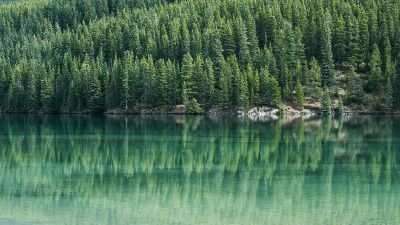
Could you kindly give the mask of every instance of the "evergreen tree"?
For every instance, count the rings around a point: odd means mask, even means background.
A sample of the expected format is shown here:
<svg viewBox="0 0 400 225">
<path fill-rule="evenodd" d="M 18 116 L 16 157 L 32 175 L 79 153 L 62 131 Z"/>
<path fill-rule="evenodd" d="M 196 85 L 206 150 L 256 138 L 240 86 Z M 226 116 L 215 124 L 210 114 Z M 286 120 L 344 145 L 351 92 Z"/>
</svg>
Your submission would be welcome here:
<svg viewBox="0 0 400 225">
<path fill-rule="evenodd" d="M 336 22 L 337 26 L 335 27 L 335 31 L 333 36 L 334 38 L 333 44 L 334 48 L 334 55 L 335 61 L 339 63 L 343 63 L 345 59 L 346 49 L 345 36 L 346 38 L 345 31 L 345 22 L 342 16 L 339 16 L 338 20 Z"/>
<path fill-rule="evenodd" d="M 369 42 L 370 37 L 368 23 L 368 16 L 363 8 L 360 13 L 359 24 L 359 39 L 358 41 L 360 45 L 360 54 L 361 60 L 363 63 L 367 63 L 368 62 L 369 52 L 369 48 L 370 44 Z"/>
<path fill-rule="evenodd" d="M 269 90 L 267 93 L 267 100 L 271 106 L 280 107 L 281 103 L 281 89 L 280 89 L 278 81 L 273 77 L 269 75 L 267 85 L 267 89 Z"/>
<path fill-rule="evenodd" d="M 249 44 L 247 35 L 247 31 L 246 27 L 241 19 L 240 19 L 234 24 L 238 25 L 236 27 L 238 51 L 238 60 L 241 67 L 243 67 L 247 66 L 247 64 L 251 62 L 250 57 Z"/>
<path fill-rule="evenodd" d="M 175 105 L 178 103 L 180 91 L 177 76 L 177 71 L 175 66 L 169 59 L 166 63 L 166 67 L 167 73 L 166 71 L 167 79 L 167 91 L 168 101 L 171 105 Z"/>
<path fill-rule="evenodd" d="M 167 71 L 167 67 L 164 61 L 162 59 L 157 62 L 157 74 L 159 78 L 157 84 L 158 82 L 158 90 L 157 97 L 156 97 L 158 105 L 163 105 L 163 106 L 171 104 L 170 103 L 168 96 L 168 82 Z"/>
<path fill-rule="evenodd" d="M 357 68 L 358 68 L 359 65 L 361 61 L 360 49 L 359 40 L 360 42 L 358 20 L 351 14 L 350 18 L 349 19 L 349 23 L 346 37 L 348 38 L 347 42 L 347 46 L 346 50 L 347 54 L 347 60 L 349 64 Z"/>
<path fill-rule="evenodd" d="M 236 47 L 235 38 L 231 22 L 229 21 L 224 21 L 223 26 L 222 24 L 221 34 L 223 49 L 224 50 L 223 53 L 225 57 L 228 57 L 235 54 L 236 52 Z"/>
<path fill-rule="evenodd" d="M 51 79 L 46 77 L 41 80 L 41 100 L 43 107 L 45 113 L 51 113 L 55 112 L 56 108 L 55 104 L 53 82 Z"/>
<path fill-rule="evenodd" d="M 190 54 L 185 54 L 183 58 L 182 66 L 181 70 L 182 84 L 182 95 L 183 103 L 186 105 L 193 98 L 195 98 L 194 82 L 192 77 L 193 73 L 193 60 Z"/>
<path fill-rule="evenodd" d="M 396 105 L 400 104 L 400 69 L 400 54 L 399 52 L 397 59 L 396 65 L 395 72 L 392 84 L 393 90 L 393 97 L 394 105 Z"/>
<path fill-rule="evenodd" d="M 103 112 L 104 108 L 104 104 L 102 95 L 101 90 L 100 82 L 96 73 L 91 73 L 89 87 L 89 94 L 88 105 L 90 110 L 95 113 L 99 113 Z"/>
<path fill-rule="evenodd" d="M 124 70 L 122 74 L 121 75 L 121 86 L 119 87 L 121 90 L 121 101 L 120 105 L 123 110 L 126 111 L 128 110 L 129 106 L 129 94 L 130 92 L 129 87 L 130 89 L 129 81 L 130 73 L 132 73 L 133 67 L 133 57 L 131 53 L 130 52 L 126 52 L 124 62 L 125 60 Z"/>
<path fill-rule="evenodd" d="M 198 86 L 199 86 L 198 92 L 199 96 L 200 101 L 201 99 L 201 104 L 205 106 L 205 108 L 210 108 L 213 104 L 213 99 L 215 91 L 214 90 L 215 81 L 213 67 L 212 61 L 210 59 L 206 59 L 203 65 L 201 76 L 198 81 L 199 82 Z"/>
<path fill-rule="evenodd" d="M 230 101 L 233 106 L 237 106 L 245 108 L 247 108 L 249 103 L 248 100 L 248 90 L 247 81 L 243 72 L 240 70 L 238 62 L 236 58 L 237 57 L 231 56 L 228 60 L 228 62 L 230 66 L 231 71 L 231 76 L 230 80 L 231 82 Z"/>
<path fill-rule="evenodd" d="M 322 32 L 321 37 L 322 35 L 321 52 L 321 62 L 322 82 L 323 86 L 332 86 L 334 82 L 334 65 L 332 55 L 331 42 L 330 17 L 329 12 L 328 14 L 327 12 L 325 21 L 322 28 Z"/>
<path fill-rule="evenodd" d="M 270 104 L 270 102 L 268 98 L 268 92 L 270 92 L 268 85 L 269 80 L 268 80 L 270 75 L 269 72 L 268 68 L 262 68 L 260 75 L 260 104 L 262 105 L 266 105 Z"/>
<path fill-rule="evenodd" d="M 347 87 L 348 93 L 347 100 L 345 100 L 349 103 L 360 103 L 363 94 L 362 85 L 362 81 L 358 76 L 356 72 L 354 67 L 350 67 L 350 68 L 347 74 L 346 73 L 347 79 Z"/>
<path fill-rule="evenodd" d="M 337 110 L 337 112 L 341 114 L 342 112 L 343 114 L 344 108 L 343 101 L 341 97 L 339 95 Z"/>
<path fill-rule="evenodd" d="M 369 76 L 368 74 L 367 90 L 376 94 L 380 93 L 381 87 L 381 83 L 382 79 L 381 74 L 381 69 L 380 64 L 381 66 L 380 53 L 377 44 L 375 44 L 374 47 L 371 57 L 370 64 L 369 62 L 370 69 Z"/>
<path fill-rule="evenodd" d="M 322 101 L 322 88 L 333 90 L 344 89 L 345 103 L 367 108 L 382 107 L 388 81 L 392 84 L 393 107 L 400 105 L 400 59 L 394 60 L 400 50 L 399 7 L 397 1 L 354 1 L 350 0 L 336 1 L 280 1 L 276 0 L 208 1 L 185 2 L 132 0 L 109 1 L 105 0 L 89 0 L 75 1 L 56 0 L 52 1 L 23 1 L 16 7 L 0 4 L 0 111 L 31 112 L 83 112 L 89 110 L 100 112 L 116 109 L 127 110 L 161 106 L 168 107 L 184 103 L 206 109 L 218 106 L 226 108 L 248 107 L 258 105 L 280 105 L 281 98 L 288 104 L 298 104 L 300 86 L 309 100 Z M 365 97 L 364 91 L 373 93 L 376 104 Z M 275 90 L 266 89 L 271 84 Z M 280 90 L 279 99 L 275 91 Z M 278 86 L 272 85 L 277 80 Z"/>
<path fill-rule="evenodd" d="M 396 106 L 400 104 L 400 69 L 400 52 L 397 58 L 396 69 L 394 78 L 392 86 L 393 88 L 394 86 L 393 91 L 393 95 L 394 105 L 396 105 Z"/>
<path fill-rule="evenodd" d="M 321 109 L 323 113 L 330 114 L 332 110 L 331 100 L 329 91 L 326 89 L 324 89 L 321 102 Z"/>
<path fill-rule="evenodd" d="M 280 107 L 281 103 L 281 90 L 278 82 L 274 77 L 269 74 L 269 70 L 267 68 L 263 68 L 261 71 L 260 76 L 260 100 L 261 100 L 260 104 L 263 105 L 267 105 L 271 106 Z"/>
<path fill-rule="evenodd" d="M 322 78 L 321 69 L 316 59 L 314 58 L 313 58 L 310 63 L 309 70 L 307 71 L 305 85 L 306 83 L 305 92 L 306 96 L 310 97 L 315 100 L 320 100 L 320 99 L 322 92 L 322 87 L 321 89 L 322 83 Z"/>
<path fill-rule="evenodd" d="M 153 60 L 153 59 L 150 54 L 148 57 L 144 58 L 141 59 L 140 64 L 140 79 L 142 82 L 141 86 L 142 92 L 141 90 L 140 95 L 141 103 L 143 103 L 146 107 L 149 106 L 154 106 L 156 102 L 153 102 L 156 88 L 154 79 L 155 75 L 155 68 Z"/>
<path fill-rule="evenodd" d="M 296 89 L 296 103 L 298 108 L 300 109 L 304 109 L 304 95 L 303 88 L 299 80 L 297 80 Z"/>
<path fill-rule="evenodd" d="M 391 110 L 393 106 L 393 92 L 392 85 L 390 77 L 388 77 L 385 89 L 385 100 L 384 105 L 386 110 Z"/>
</svg>

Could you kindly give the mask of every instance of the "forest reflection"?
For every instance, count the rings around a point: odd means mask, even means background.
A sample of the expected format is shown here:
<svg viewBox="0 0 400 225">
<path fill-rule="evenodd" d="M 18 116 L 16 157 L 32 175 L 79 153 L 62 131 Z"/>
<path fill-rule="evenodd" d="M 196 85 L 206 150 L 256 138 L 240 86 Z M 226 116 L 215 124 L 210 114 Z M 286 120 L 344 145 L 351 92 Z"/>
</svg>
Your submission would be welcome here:
<svg viewBox="0 0 400 225">
<path fill-rule="evenodd" d="M 0 209 L 0 219 L 19 218 L 18 213 L 27 213 L 39 221 L 51 221 L 50 212 L 70 223 L 90 223 L 98 220 L 124 224 L 133 220 L 140 224 L 160 224 L 164 223 L 187 224 L 189 219 L 197 224 L 244 224 L 240 221 L 250 221 L 250 225 L 268 221 L 272 224 L 310 224 L 310 220 L 323 224 L 356 224 L 362 218 L 370 219 L 374 211 L 388 216 L 397 215 L 400 205 L 399 182 L 400 174 L 398 169 L 400 136 L 400 119 L 393 117 L 353 116 L 287 120 L 283 119 L 265 122 L 257 122 L 246 119 L 213 119 L 201 116 L 170 116 L 158 117 L 124 116 L 103 117 L 87 116 L 33 116 L 5 115 L 0 117 Z M 355 212 L 351 210 L 358 207 L 365 209 Z M 81 218 L 83 212 L 90 217 Z M 69 213 L 60 213 L 68 208 Z"/>
</svg>

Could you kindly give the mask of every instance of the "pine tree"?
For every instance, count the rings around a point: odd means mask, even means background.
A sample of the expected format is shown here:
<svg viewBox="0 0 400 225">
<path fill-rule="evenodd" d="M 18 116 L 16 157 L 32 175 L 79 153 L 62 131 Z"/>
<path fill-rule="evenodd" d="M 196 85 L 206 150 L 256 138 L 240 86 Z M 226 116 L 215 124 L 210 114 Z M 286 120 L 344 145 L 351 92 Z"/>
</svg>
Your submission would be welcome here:
<svg viewBox="0 0 400 225">
<path fill-rule="evenodd" d="M 148 57 L 144 58 L 141 59 L 140 64 L 140 80 L 142 81 L 142 85 L 141 86 L 142 90 L 140 94 L 141 103 L 142 103 L 146 106 L 144 107 L 150 106 L 154 106 L 155 104 L 154 100 L 154 96 L 157 91 L 155 90 L 158 88 L 155 83 L 155 68 L 152 56 L 150 54 Z"/>
<path fill-rule="evenodd" d="M 321 110 L 323 113 L 330 114 L 332 110 L 330 94 L 328 90 L 326 89 L 324 89 L 321 102 Z"/>
<path fill-rule="evenodd" d="M 260 98 L 260 104 L 262 105 L 266 105 L 270 104 L 270 99 L 268 99 L 268 92 L 270 92 L 268 84 L 269 80 L 268 80 L 270 75 L 269 72 L 268 68 L 265 68 L 265 67 L 261 69 L 260 78 L 260 89 L 259 87 L 260 93 L 259 92 Z"/>
<path fill-rule="evenodd" d="M 222 26 L 221 33 L 222 31 L 221 35 L 223 48 L 223 53 L 226 58 L 227 58 L 230 56 L 235 54 L 236 50 L 236 46 L 234 34 L 232 26 L 232 23 L 229 21 L 224 21 Z"/>
<path fill-rule="evenodd" d="M 292 92 L 291 85 L 292 87 L 291 80 L 291 75 L 289 71 L 289 69 L 286 63 L 283 66 L 281 74 L 280 82 L 280 86 L 283 87 L 282 94 L 284 100 L 288 102 L 291 102 L 292 98 Z"/>
<path fill-rule="evenodd" d="M 165 106 L 165 105 L 169 105 L 170 103 L 168 96 L 168 82 L 167 71 L 167 67 L 164 61 L 162 59 L 157 62 L 157 73 L 158 77 L 157 81 L 158 85 L 158 92 L 156 98 L 157 104 Z"/>
<path fill-rule="evenodd" d="M 234 24 L 236 24 L 236 33 L 238 49 L 238 60 L 241 67 L 243 68 L 248 65 L 247 64 L 251 62 L 250 56 L 249 45 L 247 34 L 247 30 L 243 22 L 239 17 L 238 21 Z"/>
<path fill-rule="evenodd" d="M 377 44 L 375 44 L 374 47 L 371 57 L 370 64 L 369 62 L 370 69 L 369 76 L 368 74 L 367 90 L 376 94 L 380 93 L 381 87 L 381 83 L 382 79 L 381 74 L 381 69 L 380 64 L 381 66 L 380 53 Z"/>
<path fill-rule="evenodd" d="M 69 112 L 80 111 L 82 108 L 80 86 L 81 88 L 81 78 L 79 70 L 77 66 L 77 64 L 74 60 L 74 62 L 72 65 L 71 70 L 74 75 L 71 82 L 68 99 L 68 107 Z M 53 75 L 53 70 L 49 73 Z"/>
<path fill-rule="evenodd" d="M 7 103 L 8 106 L 7 111 L 14 112 L 19 112 L 23 110 L 25 110 L 21 107 L 25 104 L 22 101 L 24 97 L 23 94 L 23 87 L 19 81 L 20 77 L 19 79 L 18 73 L 14 69 L 13 74 L 14 75 L 10 85 L 9 94 L 6 96 L 8 96 Z"/>
<path fill-rule="evenodd" d="M 392 87 L 394 87 L 393 90 L 393 97 L 394 105 L 399 105 L 400 103 L 400 68 L 400 54 L 399 52 L 397 59 L 395 71 L 395 73 L 393 78 Z"/>
<path fill-rule="evenodd" d="M 266 98 L 269 103 L 269 105 L 274 106 L 279 108 L 281 104 L 281 89 L 278 82 L 274 77 L 270 76 L 268 78 L 267 86 L 267 90 L 270 90 L 267 92 L 267 96 Z"/>
<path fill-rule="evenodd" d="M 182 22 L 181 29 L 180 52 L 180 56 L 183 58 L 185 55 L 190 53 L 190 35 L 186 21 L 186 19 L 183 19 Z"/>
<path fill-rule="evenodd" d="M 259 58 L 260 52 L 258 40 L 257 35 L 256 26 L 255 21 L 252 15 L 249 15 L 248 19 L 247 20 L 247 29 L 249 49 L 251 60 L 251 62 L 258 66 L 259 63 Z"/>
<path fill-rule="evenodd" d="M 201 113 L 203 111 L 200 105 L 195 98 L 193 98 L 190 100 L 185 104 L 186 108 L 186 113 L 190 113 L 194 114 Z"/>
<path fill-rule="evenodd" d="M 201 54 L 202 48 L 201 34 L 197 24 L 195 23 L 193 26 L 193 28 L 190 36 L 191 38 L 191 55 L 196 56 L 197 54 Z"/>
<path fill-rule="evenodd" d="M 7 96 L 6 96 L 8 92 L 9 83 L 7 82 L 6 77 L 5 69 L 2 68 L 3 65 L 1 65 L 1 59 L 0 61 L 0 99 L 7 99 Z M 4 107 L 5 101 L 0 101 L 0 111 L 4 110 Z"/>
<path fill-rule="evenodd" d="M 338 20 L 336 22 L 337 26 L 335 28 L 333 45 L 334 47 L 334 55 L 335 61 L 339 63 L 343 63 L 345 59 L 346 44 L 345 43 L 345 22 L 342 16 L 339 16 Z"/>
<path fill-rule="evenodd" d="M 190 54 L 185 54 L 183 58 L 182 66 L 181 70 L 182 84 L 182 95 L 183 103 L 186 105 L 191 99 L 195 97 L 194 87 L 193 78 L 192 80 L 193 70 L 193 60 Z"/>
<path fill-rule="evenodd" d="M 359 36 L 360 51 L 361 61 L 365 63 L 367 63 L 368 62 L 370 41 L 370 34 L 368 24 L 368 16 L 363 8 L 360 13 L 359 22 Z"/>
<path fill-rule="evenodd" d="M 175 105 L 178 103 L 179 97 L 180 92 L 179 87 L 177 76 L 177 70 L 174 64 L 169 60 L 167 60 L 166 65 L 167 73 L 166 71 L 167 77 L 167 92 L 168 100 L 169 104 Z"/>
<path fill-rule="evenodd" d="M 129 94 L 130 92 L 129 87 L 130 89 L 129 81 L 130 73 L 132 72 L 133 68 L 133 56 L 130 52 L 126 52 L 124 58 L 124 70 L 122 74 L 121 75 L 121 85 L 119 88 L 121 91 L 121 101 L 120 105 L 122 109 L 126 112 L 128 110 L 129 106 Z"/>
<path fill-rule="evenodd" d="M 219 105 L 225 108 L 229 107 L 230 99 L 230 91 L 231 93 L 230 87 L 231 89 L 230 81 L 230 77 L 231 69 L 228 63 L 224 60 L 223 61 L 223 68 L 220 79 L 216 82 L 219 82 L 219 89 L 216 89 L 216 97 L 214 98 L 218 99 Z"/>
<path fill-rule="evenodd" d="M 90 76 L 89 90 L 89 94 L 88 105 L 91 112 L 95 113 L 99 113 L 103 112 L 104 108 L 104 104 L 102 95 L 101 90 L 100 82 L 96 73 L 91 73 Z"/>
<path fill-rule="evenodd" d="M 244 73 L 240 70 L 238 62 L 236 58 L 237 57 L 231 56 L 228 60 L 228 62 L 230 66 L 231 72 L 231 76 L 230 80 L 231 82 L 230 101 L 232 105 L 233 106 L 237 106 L 245 108 L 247 108 L 249 104 L 248 99 L 248 90 L 247 81 L 245 78 Z"/>
<path fill-rule="evenodd" d="M 304 110 L 304 95 L 303 88 L 299 80 L 297 80 L 296 89 L 296 103 L 298 108 L 302 110 L 303 108 Z"/>
<path fill-rule="evenodd" d="M 391 110 L 393 106 L 393 92 L 392 85 L 390 77 L 387 77 L 387 81 L 385 89 L 385 100 L 384 105 L 386 110 Z"/>
<path fill-rule="evenodd" d="M 202 86 L 201 84 L 202 90 L 201 89 L 199 93 L 201 93 L 204 103 L 204 105 L 208 108 L 210 108 L 215 102 L 214 103 L 215 96 L 214 98 L 215 92 L 215 88 L 214 90 L 215 82 L 215 76 L 213 68 L 213 64 L 211 60 L 210 59 L 206 59 L 204 65 L 204 71 L 203 76 L 200 82 L 204 84 Z"/>
<path fill-rule="evenodd" d="M 259 83 L 256 80 L 256 74 L 253 69 L 253 68 L 249 63 L 246 68 L 243 72 L 244 74 L 244 78 L 246 81 L 248 88 L 248 94 L 249 104 L 253 106 L 256 101 L 256 93 L 258 93 L 259 85 L 258 87 Z"/>
<path fill-rule="evenodd" d="M 361 61 L 359 39 L 360 41 L 359 33 L 359 29 L 358 20 L 352 15 L 351 15 L 349 20 L 350 26 L 349 24 L 349 29 L 347 32 L 347 36 L 348 38 L 346 51 L 347 53 L 347 60 L 349 64 L 357 68 L 358 68 L 359 65 Z"/>
<path fill-rule="evenodd" d="M 41 102 L 43 106 L 43 109 L 45 113 L 52 113 L 56 111 L 56 109 L 54 95 L 53 81 L 49 79 L 51 78 L 49 77 L 44 77 L 41 81 Z"/>
<path fill-rule="evenodd" d="M 209 50 L 210 52 L 209 57 L 213 63 L 213 68 L 215 80 L 215 101 L 222 105 L 227 104 L 228 89 L 228 83 L 229 83 L 228 79 L 225 66 L 226 64 L 225 60 L 223 56 L 223 51 L 219 33 L 220 32 L 216 31 L 209 34 L 210 36 Z M 207 31 L 210 32 L 212 31 Z"/>
<path fill-rule="evenodd" d="M 263 105 L 267 105 L 271 106 L 280 107 L 281 103 L 281 90 L 278 82 L 274 77 L 269 74 L 269 70 L 267 68 L 263 68 L 261 71 L 260 76 L 260 94 L 259 92 L 260 98 L 260 104 Z"/>
<path fill-rule="evenodd" d="M 161 52 L 161 57 L 168 58 L 172 58 L 172 54 L 170 50 L 170 42 L 168 34 L 165 27 L 163 26 L 161 30 L 161 41 L 159 49 Z"/>
<path fill-rule="evenodd" d="M 384 72 L 385 70 L 385 77 L 387 78 L 391 78 L 391 80 L 395 72 L 395 69 L 390 56 L 386 56 L 385 63 L 385 67 Z"/>
<path fill-rule="evenodd" d="M 354 67 L 350 67 L 350 68 L 346 75 L 347 79 L 347 87 L 346 87 L 348 91 L 347 102 L 350 103 L 360 103 L 363 94 L 362 85 L 362 80 L 361 80 L 356 72 Z"/>
<path fill-rule="evenodd" d="M 339 96 L 338 102 L 337 111 L 339 114 L 343 113 L 344 109 L 343 101 L 341 97 Z"/>
<path fill-rule="evenodd" d="M 322 35 L 321 52 L 321 62 L 322 82 L 323 86 L 329 87 L 333 85 L 334 81 L 334 66 L 332 54 L 331 43 L 330 19 L 330 16 L 328 12 L 326 15 L 325 21 L 322 28 L 322 32 L 321 37 Z"/>
<path fill-rule="evenodd" d="M 193 82 L 193 87 L 192 91 L 193 93 L 192 98 L 194 98 L 199 101 L 200 104 L 204 104 L 204 98 L 200 97 L 203 93 L 200 92 L 205 89 L 203 86 L 206 85 L 205 79 L 206 75 L 203 66 L 204 62 L 203 58 L 199 55 L 197 55 L 193 63 L 193 72 L 191 80 L 192 84 Z"/>
</svg>

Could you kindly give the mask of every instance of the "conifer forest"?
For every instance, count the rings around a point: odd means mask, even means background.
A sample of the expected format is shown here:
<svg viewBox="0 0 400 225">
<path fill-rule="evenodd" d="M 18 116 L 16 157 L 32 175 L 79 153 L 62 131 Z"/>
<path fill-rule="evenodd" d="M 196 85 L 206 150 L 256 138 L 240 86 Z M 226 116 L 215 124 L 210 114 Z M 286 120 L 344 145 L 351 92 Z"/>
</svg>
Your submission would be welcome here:
<svg viewBox="0 0 400 225">
<path fill-rule="evenodd" d="M 204 112 L 213 108 L 224 109 L 246 109 L 256 106 L 269 106 L 278 108 L 285 104 L 300 109 L 314 107 L 326 112 L 346 108 L 363 109 L 374 111 L 394 111 L 400 108 L 400 4 L 398 0 L 164 0 L 25 0 L 25 1 L 0 1 L 0 112 L 30 112 L 59 113 L 82 112 L 102 113 L 113 110 L 124 112 L 155 108 L 170 109 L 178 105 L 184 105 L 186 112 Z"/>
</svg>

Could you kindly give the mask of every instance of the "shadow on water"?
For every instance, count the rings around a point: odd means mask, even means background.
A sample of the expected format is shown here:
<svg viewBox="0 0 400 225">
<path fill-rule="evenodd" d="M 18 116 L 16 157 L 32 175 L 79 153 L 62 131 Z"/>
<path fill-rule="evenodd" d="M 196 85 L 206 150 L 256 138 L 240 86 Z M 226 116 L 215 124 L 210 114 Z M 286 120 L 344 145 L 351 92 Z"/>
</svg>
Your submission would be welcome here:
<svg viewBox="0 0 400 225">
<path fill-rule="evenodd" d="M 233 118 L 214 119 L 203 116 L 95 116 L 69 115 L 59 116 L 49 115 L 41 116 L 1 115 L 0 123 L 0 209 L 0 220 L 18 223 L 115 224 L 374 224 L 378 220 L 387 224 L 392 224 L 399 219 L 400 201 L 399 171 L 397 165 L 400 160 L 400 118 L 393 117 L 355 116 L 333 118 L 329 117 L 290 120 L 284 119 L 262 122 Z"/>
</svg>

